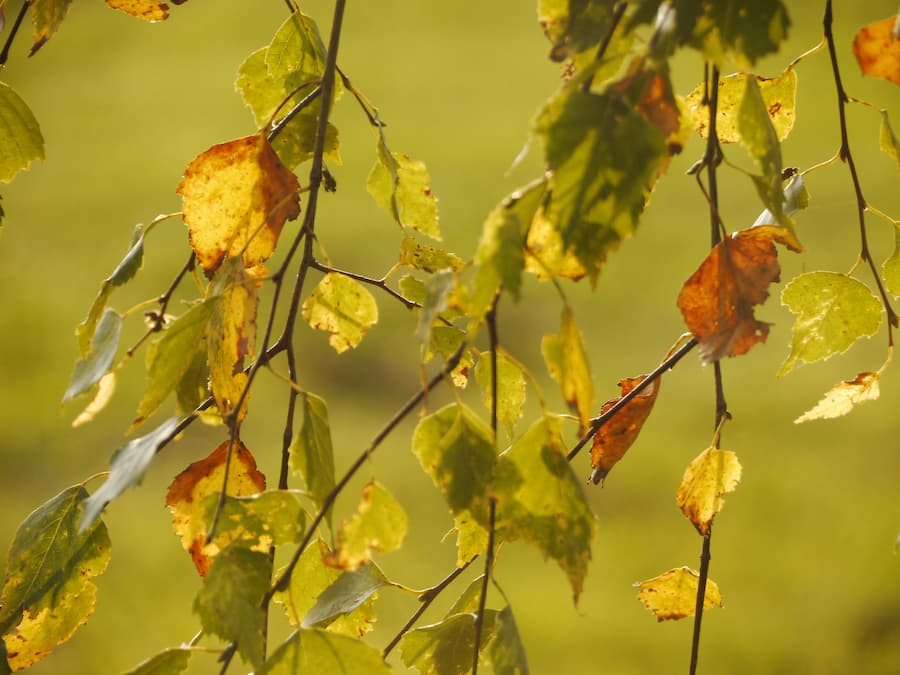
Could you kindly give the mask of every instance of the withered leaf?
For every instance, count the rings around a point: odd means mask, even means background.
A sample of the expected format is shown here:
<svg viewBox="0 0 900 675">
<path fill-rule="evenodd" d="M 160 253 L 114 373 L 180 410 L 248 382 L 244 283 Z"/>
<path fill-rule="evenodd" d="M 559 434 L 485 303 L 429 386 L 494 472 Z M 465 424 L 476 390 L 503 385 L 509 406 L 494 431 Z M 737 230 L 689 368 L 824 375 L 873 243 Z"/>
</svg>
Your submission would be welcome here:
<svg viewBox="0 0 900 675">
<path fill-rule="evenodd" d="M 857 405 L 867 401 L 877 399 L 880 394 L 879 382 L 880 378 L 877 372 L 861 372 L 852 380 L 843 381 L 828 391 L 814 407 L 795 420 L 795 424 L 818 419 L 829 419 L 839 417 L 847 414 Z"/>
<path fill-rule="evenodd" d="M 900 85 L 900 39 L 895 38 L 892 31 L 896 20 L 893 16 L 862 27 L 855 37 L 853 45 L 853 52 L 864 74 L 875 77 L 879 77 Z"/>
</svg>

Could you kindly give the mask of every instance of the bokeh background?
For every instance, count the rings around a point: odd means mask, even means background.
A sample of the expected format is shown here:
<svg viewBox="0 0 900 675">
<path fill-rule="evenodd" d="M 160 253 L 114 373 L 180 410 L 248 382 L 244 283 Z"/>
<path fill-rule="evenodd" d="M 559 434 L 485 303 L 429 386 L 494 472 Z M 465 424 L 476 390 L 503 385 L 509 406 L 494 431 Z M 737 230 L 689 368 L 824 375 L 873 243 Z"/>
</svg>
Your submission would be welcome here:
<svg viewBox="0 0 900 675">
<path fill-rule="evenodd" d="M 2 79 L 16 88 L 38 116 L 46 141 L 48 158 L 1 189 L 7 219 L 0 235 L 0 541 L 5 549 L 28 512 L 62 489 L 106 468 L 134 414 L 144 381 L 142 356 L 126 370 L 113 403 L 92 424 L 71 429 L 80 405 L 59 406 L 78 352 L 73 333 L 100 285 L 125 252 L 134 224 L 181 208 L 174 190 L 188 161 L 213 144 L 254 132 L 252 116 L 232 87 L 237 67 L 252 50 L 267 44 L 287 13 L 282 1 L 198 0 L 174 8 L 169 22 L 149 26 L 94 1 L 74 3 L 60 32 L 33 58 L 27 59 L 27 34 L 20 35 Z M 835 383 L 883 364 L 885 330 L 842 356 L 775 378 L 790 337 L 791 316 L 778 302 L 779 286 L 758 316 L 774 323 L 768 343 L 724 364 L 726 394 L 734 419 L 724 430 L 723 447 L 739 453 L 744 478 L 715 523 L 711 576 L 722 588 L 726 608 L 708 612 L 703 623 L 702 673 L 900 673 L 900 562 L 894 548 L 900 525 L 900 385 L 893 366 L 884 375 L 881 398 L 844 418 L 796 426 L 791 422 Z M 501 197 L 541 172 L 540 147 L 510 168 L 528 138 L 530 118 L 559 82 L 531 2 L 458 0 L 452 3 L 385 0 L 348 4 L 339 62 L 381 111 L 392 147 L 427 162 L 438 197 L 446 247 L 467 258 L 474 252 L 484 217 Z M 675 491 L 687 463 L 710 443 L 713 419 L 712 372 L 691 355 L 666 377 L 653 415 L 639 441 L 602 487 L 585 486 L 599 520 L 594 558 L 581 602 L 574 608 L 564 574 L 523 543 L 504 546 L 495 573 L 512 605 L 534 673 L 667 673 L 687 670 L 691 621 L 658 623 L 636 599 L 633 583 L 682 564 L 697 567 L 701 541 L 675 504 Z M 67 674 L 120 672 L 168 646 L 188 640 L 200 627 L 190 608 L 200 581 L 174 535 L 162 500 L 173 476 L 225 438 L 221 429 L 195 429 L 156 458 L 141 487 L 113 502 L 105 517 L 113 543 L 112 564 L 98 581 L 98 607 L 90 622 L 32 672 Z M 639 232 L 612 257 L 594 291 L 586 282 L 565 287 L 585 335 L 599 403 L 617 394 L 616 380 L 652 369 L 683 328 L 674 298 L 709 246 L 705 201 L 684 172 L 703 151 L 695 138 L 661 181 Z M 380 322 L 354 352 L 335 357 L 322 334 L 300 327 L 301 385 L 328 399 L 340 472 L 419 385 L 413 318 L 398 303 L 382 298 Z M 323 197 L 318 232 L 335 266 L 380 277 L 394 261 L 401 234 L 365 193 L 365 177 L 374 159 L 374 136 L 348 95 L 335 110 L 345 164 L 331 167 L 339 190 Z M 412 419 L 394 433 L 338 504 L 339 514 L 353 510 L 362 482 L 374 474 L 391 489 L 408 510 L 411 531 L 403 550 L 380 558 L 385 573 L 410 587 L 429 587 L 451 571 L 455 556 L 446 506 L 409 451 Z M 810 208 L 799 216 L 804 255 L 782 254 L 783 281 L 807 270 L 850 270 L 860 247 L 852 188 L 846 168 L 838 164 L 809 175 Z M 799 64 L 798 122 L 784 149 L 785 165 L 806 168 L 835 154 L 839 141 L 834 90 L 825 52 Z M 539 376 L 552 408 L 564 407 L 540 357 L 540 337 L 558 330 L 560 305 L 552 287 L 528 280 L 520 303 L 501 306 L 500 341 Z M 847 91 L 891 111 L 900 129 L 897 86 L 861 76 L 849 50 L 856 28 L 897 11 L 895 1 L 835 1 L 836 33 Z M 900 215 L 900 183 L 895 163 L 878 151 L 878 112 L 853 105 L 849 110 L 851 141 L 867 199 L 884 212 Z M 184 226 L 173 219 L 152 232 L 140 276 L 113 296 L 112 304 L 121 311 L 162 292 L 188 255 Z M 277 477 L 284 385 L 263 375 L 243 435 L 265 472 Z M 791 2 L 793 27 L 783 52 L 758 64 L 757 73 L 772 76 L 820 39 L 822 2 Z M 761 209 L 749 180 L 724 169 L 721 212 L 731 230 L 749 226 Z M 381 594 L 372 644 L 385 645 L 416 607 L 414 598 L 390 590 Z M 673 71 L 679 94 L 690 91 L 703 73 L 699 59 L 685 54 Z M 870 217 L 871 244 L 879 262 L 894 250 L 891 225 Z M 470 569 L 422 619 L 435 622 L 476 573 Z M 301 4 L 327 35 L 332 3 L 310 0 Z M 198 654 L 190 672 L 217 672 L 214 656 Z M 122 345 L 137 339 L 142 329 L 133 320 Z M 450 398 L 443 389 L 428 400 L 432 410 Z M 586 455 L 573 463 L 578 476 L 588 476 Z M 747 165 L 742 148 L 726 148 L 729 157 Z M 287 632 L 278 618 L 272 635 Z M 8 25 L 19 3 L 7 8 Z M 489 604 L 503 606 L 494 590 Z"/>
</svg>

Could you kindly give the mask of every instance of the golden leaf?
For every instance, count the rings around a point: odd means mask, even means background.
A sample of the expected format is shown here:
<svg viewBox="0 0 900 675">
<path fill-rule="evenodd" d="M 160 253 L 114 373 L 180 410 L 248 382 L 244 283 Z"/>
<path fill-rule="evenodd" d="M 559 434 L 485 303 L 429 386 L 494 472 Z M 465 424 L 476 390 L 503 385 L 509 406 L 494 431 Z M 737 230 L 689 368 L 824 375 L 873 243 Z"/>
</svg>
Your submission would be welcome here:
<svg viewBox="0 0 900 675">
<path fill-rule="evenodd" d="M 708 532 L 713 519 L 723 506 L 725 493 L 733 491 L 740 480 L 742 468 L 735 453 L 731 451 L 723 451 L 715 447 L 710 447 L 693 460 L 685 472 L 677 494 L 677 503 L 682 512 L 690 519 L 701 534 L 705 536 Z"/>
<path fill-rule="evenodd" d="M 699 574 L 686 566 L 670 570 L 653 578 L 634 585 L 639 588 L 638 599 L 656 615 L 658 621 L 671 619 L 675 620 L 695 615 L 696 597 L 699 585 Z M 716 583 L 707 578 L 704 599 L 704 609 L 722 606 L 722 596 Z"/>
<path fill-rule="evenodd" d="M 811 409 L 796 419 L 795 424 L 818 419 L 829 419 L 839 417 L 847 414 L 857 405 L 867 401 L 876 399 L 880 396 L 879 381 L 879 374 L 872 372 L 864 372 L 857 375 L 853 380 L 843 381 L 828 391 L 820 401 Z"/>
<path fill-rule="evenodd" d="M 164 3 L 153 0 L 106 0 L 106 4 L 112 8 L 126 13 L 149 22 L 155 22 L 162 21 L 168 18 L 168 6 Z"/>
</svg>

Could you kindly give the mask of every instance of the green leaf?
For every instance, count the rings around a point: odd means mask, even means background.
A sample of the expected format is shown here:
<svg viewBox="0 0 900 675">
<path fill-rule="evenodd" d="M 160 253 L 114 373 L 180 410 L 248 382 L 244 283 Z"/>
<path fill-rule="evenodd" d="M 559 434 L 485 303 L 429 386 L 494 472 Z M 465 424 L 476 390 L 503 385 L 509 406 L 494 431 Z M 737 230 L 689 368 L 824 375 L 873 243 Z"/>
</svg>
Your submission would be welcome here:
<svg viewBox="0 0 900 675">
<path fill-rule="evenodd" d="M 476 612 L 480 604 L 480 598 L 483 585 L 484 575 L 482 574 L 472 580 L 465 590 L 454 602 L 450 609 L 445 613 L 444 618 L 448 618 L 452 615 L 466 613 L 472 613 Z"/>
<path fill-rule="evenodd" d="M 894 250 L 891 256 L 883 263 L 882 270 L 882 275 L 887 289 L 895 298 L 900 297 L 900 223 L 895 223 L 894 228 Z"/>
<path fill-rule="evenodd" d="M 110 543 L 105 524 L 98 522 L 86 528 L 79 528 L 79 520 L 88 495 L 81 485 L 67 488 L 31 513 L 19 526 L 9 551 L 6 577 L 0 598 L 0 633 L 5 643 L 9 666 L 18 671 L 41 659 L 57 646 L 69 639 L 78 626 L 84 623 L 93 611 L 97 588 L 91 579 L 105 571 L 110 555 Z"/>
<path fill-rule="evenodd" d="M 209 380 L 208 351 L 198 349 L 195 353 L 193 359 L 184 374 L 175 387 L 176 401 L 176 412 L 179 416 L 193 413 L 209 396 Z M 218 422 L 222 420 L 214 410 L 203 414 L 204 421 L 209 422 L 212 417 Z"/>
<path fill-rule="evenodd" d="M 91 341 L 91 352 L 76 363 L 70 383 L 63 397 L 63 403 L 87 391 L 103 377 L 111 368 L 117 351 L 123 320 L 122 316 L 108 308 L 99 322 Z"/>
<path fill-rule="evenodd" d="M 462 613 L 450 616 L 438 623 L 425 626 L 409 631 L 402 639 L 400 644 L 403 664 L 409 668 L 414 667 L 423 675 L 463 675 L 471 671 L 475 644 L 475 613 Z M 481 654 L 495 634 L 497 611 L 488 609 L 484 612 L 481 643 Z"/>
<path fill-rule="evenodd" d="M 441 239 L 438 219 L 437 200 L 432 193 L 429 175 L 424 163 L 399 153 L 392 153 L 385 144 L 383 137 L 379 135 L 376 162 L 369 174 L 367 181 L 367 189 L 377 204 L 404 228 L 411 228 L 437 240 Z"/>
<path fill-rule="evenodd" d="M 361 283 L 340 274 L 330 273 L 325 275 L 302 306 L 302 315 L 311 327 L 330 333 L 329 344 L 339 353 L 358 346 L 366 332 L 378 321 L 378 309 L 374 297 Z"/>
<path fill-rule="evenodd" d="M 497 529 L 505 540 L 521 538 L 535 545 L 545 557 L 553 558 L 568 577 L 576 603 L 582 589 L 591 557 L 591 545 L 596 529 L 595 519 L 581 487 L 565 456 L 565 449 L 556 418 L 545 418 L 536 423 L 500 457 L 490 491 L 497 501 Z"/>
<path fill-rule="evenodd" d="M 228 547 L 217 555 L 194 601 L 194 612 L 199 616 L 203 630 L 225 640 L 237 642 L 239 652 L 243 659 L 257 669 L 261 668 L 265 660 L 264 643 L 266 616 L 261 606 L 262 599 L 269 587 L 271 564 L 267 554 L 238 547 Z"/>
<path fill-rule="evenodd" d="M 214 541 L 222 550 L 231 545 L 247 546 L 261 552 L 268 552 L 270 547 L 299 542 L 305 530 L 306 515 L 297 492 L 286 490 L 271 490 L 248 496 L 226 496 L 220 512 Z M 219 503 L 220 493 L 208 495 L 203 501 L 206 522 L 211 523 Z"/>
<path fill-rule="evenodd" d="M 873 335 L 881 324 L 884 308 L 878 299 L 865 284 L 847 275 L 829 272 L 814 272 L 801 275 L 792 280 L 783 290 L 781 300 L 797 316 L 793 328 L 790 354 L 779 370 L 779 376 L 791 371 L 798 361 L 809 363 L 844 352 L 859 338 Z"/>
<path fill-rule="evenodd" d="M 783 194 L 781 186 L 782 177 L 781 150 L 777 134 L 767 111 L 767 107 L 755 78 L 749 77 L 745 81 L 745 91 L 738 111 L 737 126 L 742 142 L 753 157 L 762 172 L 762 177 L 754 177 L 754 182 L 766 207 L 774 213 L 778 222 L 782 220 L 782 200 Z"/>
<path fill-rule="evenodd" d="M 384 662 L 379 651 L 360 640 L 318 629 L 300 629 L 291 635 L 271 656 L 262 671 L 262 675 L 293 675 L 297 673 L 339 673 L 349 675 L 390 675 L 391 668 Z"/>
<path fill-rule="evenodd" d="M 370 598 L 381 588 L 391 583 L 374 563 L 369 563 L 356 570 L 344 572 L 326 589 L 318 597 L 315 604 L 307 613 L 300 624 L 302 628 L 310 628 L 354 611 Z"/>
<path fill-rule="evenodd" d="M 176 675 L 188 669 L 192 652 L 190 648 L 180 648 L 170 648 L 142 662 L 132 670 L 128 671 L 125 675 Z"/>
<path fill-rule="evenodd" d="M 109 474 L 105 482 L 90 497 L 86 502 L 79 526 L 81 530 L 85 530 L 91 526 L 108 503 L 118 496 L 128 488 L 138 484 L 156 453 L 160 444 L 173 436 L 179 418 L 171 417 L 153 431 L 147 435 L 134 439 L 116 451 L 112 456 Z"/>
<path fill-rule="evenodd" d="M 570 307 L 567 305 L 563 310 L 560 334 L 556 335 L 544 335 L 541 345 L 542 353 L 550 374 L 560 387 L 564 398 L 572 411 L 578 415 L 582 428 L 587 428 L 591 417 L 594 403 L 594 390 L 582 336 Z"/>
<path fill-rule="evenodd" d="M 508 435 L 513 437 L 515 425 L 522 416 L 522 411 L 526 397 L 526 389 L 525 376 L 519 365 L 511 359 L 507 353 L 501 349 L 497 353 L 497 418 L 504 426 Z M 475 376 L 482 390 L 485 405 L 490 412 L 492 404 L 493 376 L 491 368 L 491 352 L 483 352 L 475 368 Z"/>
<path fill-rule="evenodd" d="M 315 21 L 301 12 L 295 12 L 280 26 L 268 48 L 265 61 L 269 74 L 273 77 L 282 77 L 291 76 L 298 80 L 318 79 L 324 71 L 326 50 Z"/>
<path fill-rule="evenodd" d="M 402 507 L 385 487 L 379 483 L 373 481 L 364 486 L 362 500 L 356 513 L 342 524 L 337 536 L 337 545 L 333 564 L 345 569 L 354 569 L 363 565 L 370 560 L 373 551 L 389 552 L 395 550 L 401 546 L 406 537 L 408 522 L 406 514 Z"/>
<path fill-rule="evenodd" d="M 318 507 L 322 506 L 325 499 L 335 486 L 334 455 L 327 406 L 325 400 L 311 393 L 303 393 L 300 398 L 304 415 L 303 423 L 289 450 L 293 471 L 302 477 L 308 492 Z M 329 510 L 328 519 L 330 524 L 331 511 Z"/>
<path fill-rule="evenodd" d="M 20 171 L 28 168 L 34 159 L 44 159 L 44 141 L 37 120 L 27 105 L 11 87 L 0 81 L 0 135 L 5 140 L 0 147 L 0 181 L 7 183 Z M 33 7 L 33 11 L 37 11 L 37 7 Z"/>
<path fill-rule="evenodd" d="M 498 615 L 496 621 L 496 634 L 489 646 L 487 657 L 496 675 L 528 675 L 529 671 L 525 649 L 520 637 L 511 608 L 508 604 Z"/>
<path fill-rule="evenodd" d="M 538 0 L 538 20 L 545 34 L 551 43 L 550 58 L 555 61 L 562 61 L 592 47 L 600 42 L 608 30 L 615 3 L 598 0 Z"/>
<path fill-rule="evenodd" d="M 203 338 L 211 318 L 215 301 L 205 301 L 195 305 L 167 327 L 160 338 L 151 344 L 146 355 L 146 365 L 148 380 L 147 388 L 138 409 L 138 416 L 132 424 L 133 429 L 155 412 L 167 397 L 176 387 L 191 367 L 197 352 L 206 349 L 206 344 Z"/>
<path fill-rule="evenodd" d="M 882 118 L 880 128 L 880 149 L 884 152 L 896 162 L 900 171 L 900 144 L 890 125 L 888 115 L 886 110 L 882 110 L 881 113 Z"/>
<path fill-rule="evenodd" d="M 401 242 L 399 260 L 398 264 L 431 273 L 446 269 L 457 270 L 464 266 L 463 261 L 456 255 L 431 246 L 420 244 L 412 237 L 406 235 Z"/>
<path fill-rule="evenodd" d="M 31 4 L 31 9 L 34 28 L 34 42 L 28 56 L 33 56 L 50 38 L 59 28 L 67 13 L 72 0 L 34 0 Z"/>
<path fill-rule="evenodd" d="M 417 325 L 416 335 L 420 343 L 424 346 L 429 345 L 433 328 L 433 324 L 440 314 L 447 309 L 449 299 L 456 284 L 456 276 L 451 270 L 445 269 L 437 272 L 429 277 L 425 283 L 425 293 L 421 303 Z"/>
</svg>

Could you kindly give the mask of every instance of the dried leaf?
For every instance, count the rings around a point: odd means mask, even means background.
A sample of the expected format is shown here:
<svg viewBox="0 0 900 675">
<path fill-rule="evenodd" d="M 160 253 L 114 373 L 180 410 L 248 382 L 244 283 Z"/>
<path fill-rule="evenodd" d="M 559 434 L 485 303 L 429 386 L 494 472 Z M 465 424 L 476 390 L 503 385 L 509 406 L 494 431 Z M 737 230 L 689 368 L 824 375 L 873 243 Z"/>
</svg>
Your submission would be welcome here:
<svg viewBox="0 0 900 675">
<path fill-rule="evenodd" d="M 880 77 L 900 86 L 900 40 L 893 35 L 893 30 L 896 19 L 892 16 L 882 20 L 863 26 L 858 32 L 854 39 L 853 46 L 853 52 L 864 74 L 875 77 Z"/>
<path fill-rule="evenodd" d="M 106 0 L 106 4 L 110 7 L 146 21 L 153 22 L 163 21 L 168 18 L 168 5 L 157 0 Z"/>
<path fill-rule="evenodd" d="M 639 588 L 638 599 L 656 615 L 658 621 L 673 619 L 680 619 L 695 615 L 696 599 L 699 583 L 699 575 L 694 571 L 686 567 L 682 567 L 670 570 L 658 576 L 634 585 Z M 704 609 L 722 606 L 722 596 L 716 583 L 707 578 L 704 600 Z"/>
<path fill-rule="evenodd" d="M 857 405 L 867 401 L 876 399 L 880 396 L 879 381 L 879 374 L 874 372 L 861 372 L 852 380 L 841 382 L 826 393 L 822 399 L 811 409 L 795 420 L 797 424 L 811 420 L 836 418 L 847 414 Z"/>
<path fill-rule="evenodd" d="M 693 523 L 701 535 L 706 535 L 715 516 L 723 507 L 725 493 L 733 491 L 740 480 L 742 468 L 736 454 L 731 451 L 723 451 L 715 447 L 709 447 L 691 462 L 685 472 L 677 494 L 677 502 L 680 509 Z"/>
</svg>

